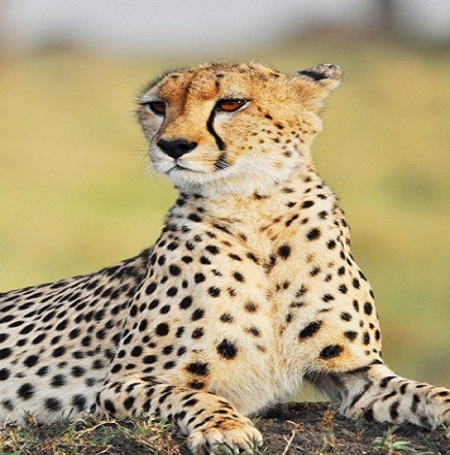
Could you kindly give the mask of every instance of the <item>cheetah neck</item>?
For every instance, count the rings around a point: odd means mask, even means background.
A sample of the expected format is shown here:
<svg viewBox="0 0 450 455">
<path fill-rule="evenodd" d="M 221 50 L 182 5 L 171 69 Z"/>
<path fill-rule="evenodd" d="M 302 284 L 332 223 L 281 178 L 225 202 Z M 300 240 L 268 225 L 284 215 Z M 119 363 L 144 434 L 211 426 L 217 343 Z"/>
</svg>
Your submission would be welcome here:
<svg viewBox="0 0 450 455">
<path fill-rule="evenodd" d="M 204 196 L 200 194 L 185 194 L 181 193 L 175 205 L 169 213 L 166 223 L 182 230 L 187 228 L 197 230 L 200 224 L 204 227 L 211 226 L 231 232 L 247 241 L 250 237 L 259 238 L 256 232 L 271 232 L 271 227 L 282 219 L 288 219 L 297 214 L 303 201 L 315 193 L 327 193 L 324 202 L 324 209 L 329 210 L 334 203 L 335 198 L 333 193 L 324 183 L 312 166 L 298 166 L 291 173 L 287 179 L 267 186 L 251 193 L 223 193 L 212 196 Z"/>
</svg>

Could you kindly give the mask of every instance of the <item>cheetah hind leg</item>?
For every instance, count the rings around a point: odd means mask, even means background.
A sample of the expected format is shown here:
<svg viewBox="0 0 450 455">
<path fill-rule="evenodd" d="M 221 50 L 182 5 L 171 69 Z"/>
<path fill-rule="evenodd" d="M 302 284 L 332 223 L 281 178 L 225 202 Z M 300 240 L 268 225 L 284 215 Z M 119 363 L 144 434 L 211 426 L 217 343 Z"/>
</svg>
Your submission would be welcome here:
<svg viewBox="0 0 450 455">
<path fill-rule="evenodd" d="M 334 401 L 340 401 L 339 412 L 348 417 L 358 417 L 362 416 L 381 422 L 390 422 L 398 424 L 407 422 L 430 429 L 434 429 L 442 425 L 450 425 L 450 390 L 406 379 L 394 374 L 385 364 L 374 364 L 349 372 L 330 375 L 318 376 L 310 381 L 329 396 Z"/>
<path fill-rule="evenodd" d="M 138 415 L 143 412 L 161 417 L 172 421 L 177 424 L 183 434 L 187 435 L 187 443 L 192 453 L 196 455 L 202 454 L 221 453 L 220 446 L 224 445 L 237 454 L 241 449 L 252 453 L 254 449 L 262 444 L 262 436 L 249 419 L 238 412 L 227 400 L 211 393 L 177 387 L 170 385 L 134 379 L 115 381 L 105 383 L 98 397 L 97 403 L 99 411 L 115 418 L 121 418 Z"/>
</svg>

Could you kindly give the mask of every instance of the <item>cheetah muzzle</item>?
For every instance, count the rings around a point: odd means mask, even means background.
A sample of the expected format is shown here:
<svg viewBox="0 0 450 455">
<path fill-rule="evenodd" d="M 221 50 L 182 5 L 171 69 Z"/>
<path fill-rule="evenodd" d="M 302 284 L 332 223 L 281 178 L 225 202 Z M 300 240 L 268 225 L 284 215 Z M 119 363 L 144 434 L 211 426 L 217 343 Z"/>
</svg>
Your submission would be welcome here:
<svg viewBox="0 0 450 455">
<path fill-rule="evenodd" d="M 149 153 L 154 169 L 170 178 L 180 193 L 154 246 L 137 256 L 96 273 L 0 294 L 0 419 L 21 419 L 27 411 L 43 421 L 90 412 L 121 418 L 145 412 L 173 420 L 187 436 L 193 453 L 211 453 L 219 442 L 238 449 L 251 449 L 263 439 L 248 417 L 291 395 L 305 379 L 337 403 L 345 416 L 369 416 L 379 421 L 407 422 L 431 428 L 450 422 L 450 391 L 401 378 L 388 369 L 381 358 L 381 336 L 370 285 L 351 254 L 349 228 L 334 194 L 316 173 L 309 151 L 314 137 L 321 129 L 320 111 L 328 94 L 339 85 L 342 73 L 338 66 L 325 64 L 287 75 L 257 64 L 230 64 L 214 63 L 164 75 L 144 88 L 138 100 L 138 116 L 149 145 Z"/>
</svg>

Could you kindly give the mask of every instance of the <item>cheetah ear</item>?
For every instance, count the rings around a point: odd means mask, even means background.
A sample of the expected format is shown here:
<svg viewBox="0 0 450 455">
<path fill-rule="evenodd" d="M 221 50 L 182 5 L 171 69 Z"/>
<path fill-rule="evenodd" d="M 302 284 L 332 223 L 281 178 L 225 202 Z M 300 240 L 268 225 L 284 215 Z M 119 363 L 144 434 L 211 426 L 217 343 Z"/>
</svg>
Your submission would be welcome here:
<svg viewBox="0 0 450 455">
<path fill-rule="evenodd" d="M 292 75 L 292 79 L 298 84 L 302 103 L 308 108 L 318 113 L 323 106 L 323 102 L 330 92 L 339 86 L 341 82 L 343 73 L 342 69 L 338 65 L 328 64 L 319 64 L 319 65 L 297 72 Z"/>
</svg>

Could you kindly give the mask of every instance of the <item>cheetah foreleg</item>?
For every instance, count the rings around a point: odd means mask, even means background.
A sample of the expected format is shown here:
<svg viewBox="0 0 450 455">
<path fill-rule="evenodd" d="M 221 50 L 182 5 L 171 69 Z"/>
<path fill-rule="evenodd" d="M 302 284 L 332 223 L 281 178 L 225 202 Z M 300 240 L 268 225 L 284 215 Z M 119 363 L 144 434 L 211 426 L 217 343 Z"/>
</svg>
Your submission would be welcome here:
<svg viewBox="0 0 450 455">
<path fill-rule="evenodd" d="M 381 422 L 388 422 L 399 423 L 408 422 L 431 429 L 444 425 L 450 424 L 450 390 L 406 379 L 397 375 L 384 365 L 380 364 L 371 366 L 367 371 L 350 374 L 345 374 L 340 377 L 346 390 L 345 398 L 341 402 L 340 412 L 347 416 L 365 416 Z"/>
<path fill-rule="evenodd" d="M 115 418 L 120 418 L 147 413 L 173 421 L 187 437 L 189 448 L 195 454 L 204 454 L 215 453 L 221 443 L 237 451 L 241 449 L 251 451 L 262 442 L 262 437 L 259 431 L 254 427 L 249 419 L 238 412 L 227 400 L 211 393 L 182 388 L 171 385 L 132 379 L 110 382 L 105 384 L 97 399 L 100 412 Z"/>
</svg>

